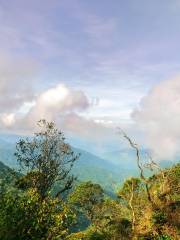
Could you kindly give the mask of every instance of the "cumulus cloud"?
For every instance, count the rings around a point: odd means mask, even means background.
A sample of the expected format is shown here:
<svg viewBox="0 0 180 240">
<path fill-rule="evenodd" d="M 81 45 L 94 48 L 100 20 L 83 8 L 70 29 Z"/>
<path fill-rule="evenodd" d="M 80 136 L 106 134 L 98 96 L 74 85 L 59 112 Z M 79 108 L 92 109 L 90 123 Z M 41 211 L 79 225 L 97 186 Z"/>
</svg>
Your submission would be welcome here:
<svg viewBox="0 0 180 240">
<path fill-rule="evenodd" d="M 73 134 L 79 137 L 93 139 L 99 141 L 99 139 L 104 141 L 105 137 L 113 133 L 114 130 L 105 122 L 100 121 L 100 122 L 88 117 L 88 111 L 93 105 L 83 91 L 72 89 L 63 84 L 59 84 L 44 91 L 38 93 L 30 88 L 27 82 L 22 84 L 22 88 L 18 82 L 18 77 L 12 81 L 10 76 L 6 80 L 0 82 L 0 87 L 1 94 L 0 101 L 1 105 L 0 110 L 0 126 L 1 130 L 6 130 L 20 134 L 30 134 L 36 131 L 36 123 L 41 119 L 45 119 L 48 121 L 54 121 L 60 129 L 69 135 Z M 15 98 L 17 94 L 18 98 Z M 4 100 L 5 104 L 2 104 Z"/>
<path fill-rule="evenodd" d="M 132 115 L 133 118 L 140 128 L 140 129 L 144 131 L 148 146 L 154 152 L 155 156 L 159 159 L 171 159 L 175 157 L 180 151 L 180 75 L 177 78 L 164 81 L 155 86 L 149 93 L 149 94 L 142 99 L 139 109 L 135 110 Z"/>
<path fill-rule="evenodd" d="M 71 112 L 79 112 L 84 110 L 88 108 L 89 107 L 89 103 L 87 98 L 83 92 L 81 91 L 75 91 L 68 88 L 64 85 L 60 84 L 56 86 L 56 87 L 48 89 L 48 90 L 41 93 L 37 98 L 34 105 L 30 110 L 25 117 L 25 120 L 33 124 L 40 119 L 44 118 L 50 121 L 56 120 L 55 121 L 59 122 L 64 115 L 66 115 Z"/>
<path fill-rule="evenodd" d="M 41 119 L 45 119 L 49 121 L 55 121 L 56 123 L 62 130 L 70 132 L 86 137 L 94 136 L 95 134 L 98 135 L 105 131 L 102 125 L 95 123 L 93 120 L 87 119 L 80 114 L 85 112 L 90 106 L 89 100 L 83 92 L 78 90 L 73 90 L 69 88 L 62 84 L 59 85 L 42 92 L 35 98 L 32 104 L 24 114 L 12 113 L 7 113 L 1 112 L 0 119 L 1 125 L 5 128 L 18 131 L 28 131 L 30 132 L 35 130 L 36 122 Z"/>
<path fill-rule="evenodd" d="M 4 126 L 8 127 L 12 126 L 15 122 L 15 117 L 13 113 L 7 114 L 5 113 L 1 115 L 1 122 L 2 122 Z"/>
<path fill-rule="evenodd" d="M 98 140 L 99 141 L 100 140 L 101 142 L 106 141 L 105 138 L 109 139 L 108 138 L 108 136 L 112 136 L 110 137 L 113 138 L 113 132 L 112 128 L 107 125 L 107 124 L 103 122 L 97 122 L 94 120 L 87 118 L 86 118 L 75 113 L 70 113 L 66 115 L 63 122 L 63 129 L 67 129 L 67 130 L 72 132 L 76 134 L 80 137 L 84 137 L 88 139 L 93 139 L 94 141 Z"/>
</svg>

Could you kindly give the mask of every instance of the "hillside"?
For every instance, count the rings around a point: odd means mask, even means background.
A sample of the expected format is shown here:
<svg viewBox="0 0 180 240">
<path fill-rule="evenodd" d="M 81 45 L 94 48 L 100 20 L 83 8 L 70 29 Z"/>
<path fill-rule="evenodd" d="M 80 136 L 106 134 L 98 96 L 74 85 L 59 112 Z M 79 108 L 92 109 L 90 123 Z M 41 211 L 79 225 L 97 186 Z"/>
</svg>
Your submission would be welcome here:
<svg viewBox="0 0 180 240">
<path fill-rule="evenodd" d="M 121 167 L 120 168 L 129 173 L 129 175 L 133 175 L 133 176 L 137 175 L 138 169 L 137 170 L 137 165 L 135 159 L 135 153 L 133 149 L 129 148 L 125 148 L 118 151 L 108 152 L 107 152 L 103 154 L 103 159 L 113 163 L 117 168 Z M 178 154 L 174 159 L 168 160 L 162 160 L 157 163 L 163 168 L 171 167 L 174 164 L 179 162 L 180 157 Z M 146 154 L 150 151 L 147 149 L 141 149 L 141 159 L 142 163 L 148 161 L 148 154 Z"/>
<path fill-rule="evenodd" d="M 62 190 L 63 181 L 57 182 L 54 180 L 48 185 L 48 179 L 50 175 L 54 170 L 44 156 L 37 154 L 37 157 L 45 163 L 40 165 L 40 171 L 26 173 L 12 185 L 13 176 L 13 171 L 3 163 L 0 162 L 0 179 L 4 179 L 1 189 L 0 206 L 0 240 L 5 235 L 10 239 L 18 239 L 23 233 L 26 240 L 31 229 L 34 236 L 42 235 L 37 239 L 48 239 L 44 227 L 45 225 L 51 231 L 51 226 L 58 226 L 57 230 L 54 234 L 58 236 L 63 236 L 59 239 L 76 240 L 99 239 L 103 240 L 122 239 L 178 239 L 179 215 L 179 164 L 169 168 L 151 173 L 151 177 L 147 177 L 142 173 L 141 178 L 131 177 L 129 173 L 133 173 L 137 176 L 137 172 L 132 151 L 124 150 L 114 156 L 122 155 L 119 162 L 115 163 L 103 159 L 80 149 L 73 148 L 74 152 L 80 153 L 80 157 L 77 161 L 72 171 L 79 179 L 71 190 L 67 188 L 65 193 L 61 192 L 61 199 L 57 193 L 57 188 Z M 1 140 L 1 156 L 3 160 L 17 167 L 13 153 L 15 149 L 15 143 Z M 118 183 L 122 183 L 118 188 L 118 192 L 113 189 L 116 179 Z M 56 159 L 51 156 L 50 160 L 56 163 Z M 32 162 L 34 158 L 30 154 L 30 158 Z M 129 177 L 123 182 L 123 178 Z M 65 227 L 62 223 L 67 222 Z M 25 153 L 25 163 L 27 154 Z M 50 146 L 45 142 L 46 146 Z M 131 164 L 128 168 L 127 164 Z M 64 227 L 65 231 L 61 231 Z M 55 171 L 60 170 L 56 168 Z M 51 143 L 52 139 L 48 142 Z"/>
<path fill-rule="evenodd" d="M 87 151 L 77 148 L 73 148 L 74 152 L 80 153 L 80 157 L 75 163 L 72 171 L 75 176 L 77 176 L 78 181 L 86 181 L 90 180 L 97 183 L 101 184 L 107 192 L 113 192 L 117 185 L 120 185 L 127 177 L 132 176 L 138 176 L 138 170 L 135 159 L 134 151 L 131 149 L 123 149 L 120 151 L 104 153 L 103 158 L 101 158 Z M 14 156 L 15 148 L 15 144 L 20 137 L 15 135 L 0 135 L 0 161 L 10 167 L 17 169 L 17 164 L 16 160 Z M 173 162 L 163 161 L 162 160 L 161 165 L 163 167 L 171 166 Z M 146 150 L 142 150 L 142 156 L 145 157 Z"/>
<path fill-rule="evenodd" d="M 11 171 L 11 169 L 7 166 L 1 162 L 0 163 L 0 179 L 5 179 L 3 178 L 7 177 L 7 174 L 8 176 Z"/>
<path fill-rule="evenodd" d="M 116 169 L 118 168 L 113 164 L 90 153 L 80 149 L 73 148 L 73 149 L 76 153 L 80 153 L 80 157 L 75 163 L 72 171 L 74 175 L 76 175 L 79 181 L 86 181 L 91 180 L 100 184 L 104 187 L 106 191 L 111 192 L 113 191 L 113 185 L 122 182 L 124 178 L 128 175 L 128 173 L 124 173 L 120 168 Z M 18 169 L 17 163 L 15 157 L 14 158 L 15 147 L 15 143 L 14 139 L 18 140 L 13 135 L 12 139 L 8 134 L 8 138 L 5 140 L 6 136 L 0 137 L 0 161 L 8 166 L 12 168 Z"/>
</svg>

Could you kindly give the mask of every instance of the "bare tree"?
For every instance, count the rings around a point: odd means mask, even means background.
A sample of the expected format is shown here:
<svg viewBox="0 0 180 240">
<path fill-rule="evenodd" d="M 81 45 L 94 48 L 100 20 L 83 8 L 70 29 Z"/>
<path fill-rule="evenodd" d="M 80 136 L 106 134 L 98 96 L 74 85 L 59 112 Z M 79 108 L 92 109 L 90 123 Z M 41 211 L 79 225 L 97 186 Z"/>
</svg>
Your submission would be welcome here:
<svg viewBox="0 0 180 240">
<path fill-rule="evenodd" d="M 140 173 L 140 177 L 143 182 L 144 182 L 147 194 L 148 199 L 152 206 L 153 206 L 154 208 L 155 204 L 151 195 L 148 179 L 145 176 L 144 172 L 144 168 L 142 164 L 141 165 L 140 151 L 138 145 L 126 134 L 123 130 L 119 129 L 120 131 L 120 135 L 121 133 L 126 140 L 127 140 L 130 145 L 135 151 L 136 155 L 136 159 L 137 165 L 139 169 Z"/>
</svg>

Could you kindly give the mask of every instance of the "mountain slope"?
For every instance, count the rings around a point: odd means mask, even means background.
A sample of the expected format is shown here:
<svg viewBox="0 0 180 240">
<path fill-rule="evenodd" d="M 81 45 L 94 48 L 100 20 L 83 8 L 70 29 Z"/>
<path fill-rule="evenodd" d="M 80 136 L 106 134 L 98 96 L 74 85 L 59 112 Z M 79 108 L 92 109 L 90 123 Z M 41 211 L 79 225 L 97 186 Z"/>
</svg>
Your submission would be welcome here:
<svg viewBox="0 0 180 240">
<path fill-rule="evenodd" d="M 135 175 L 139 172 L 137 166 L 136 158 L 136 154 L 134 150 L 130 148 L 126 149 L 126 148 L 124 149 L 119 150 L 121 151 L 108 152 L 103 154 L 103 158 L 113 163 L 118 167 L 116 168 L 121 167 L 121 169 L 124 169 L 124 171 L 128 171 L 129 173 L 129 175 Z M 178 163 L 180 158 L 180 157 L 178 154 L 174 159 L 170 160 L 162 160 L 157 163 L 161 166 L 161 168 L 171 167 L 174 164 Z M 149 150 L 147 149 L 142 149 L 140 150 L 140 154 L 141 162 L 143 163 L 147 163 L 149 160 Z"/>
<path fill-rule="evenodd" d="M 9 176 L 10 170 L 11 172 L 10 168 L 1 162 L 0 163 L 0 179 L 5 179 L 3 178 L 7 177 L 8 174 Z"/>
<path fill-rule="evenodd" d="M 124 178 L 124 174 L 125 173 L 121 172 L 121 169 L 117 169 L 115 165 L 88 152 L 84 151 L 80 149 L 73 148 L 74 152 L 79 153 L 80 153 L 80 158 L 76 161 L 72 170 L 72 173 L 77 177 L 79 181 L 86 181 L 90 180 L 94 182 L 96 182 L 102 185 L 108 192 L 112 192 L 113 184 L 122 182 Z M 12 139 L 9 140 L 10 137 L 8 136 L 7 140 L 2 139 L 2 137 L 0 137 L 0 161 L 12 168 L 18 169 L 18 166 L 16 160 L 14 156 L 15 148 L 15 142 L 12 141 Z"/>
<path fill-rule="evenodd" d="M 104 187 L 107 192 L 112 192 L 113 188 L 122 183 L 127 177 L 132 176 L 138 176 L 139 172 L 137 167 L 134 150 L 130 149 L 123 149 L 120 151 L 112 152 L 104 154 L 102 159 L 99 157 L 81 149 L 73 148 L 74 152 L 80 153 L 80 157 L 75 163 L 72 172 L 75 176 L 77 176 L 79 181 L 87 181 L 91 180 L 92 181 L 100 184 Z M 0 135 L 0 161 L 12 168 L 17 169 L 17 164 L 16 160 L 14 156 L 15 148 L 15 142 L 21 137 L 19 136 L 4 135 Z M 160 164 L 164 167 L 171 166 L 174 162 L 166 162 L 164 161 Z M 143 158 L 146 157 L 146 150 L 143 150 L 142 155 Z"/>
</svg>

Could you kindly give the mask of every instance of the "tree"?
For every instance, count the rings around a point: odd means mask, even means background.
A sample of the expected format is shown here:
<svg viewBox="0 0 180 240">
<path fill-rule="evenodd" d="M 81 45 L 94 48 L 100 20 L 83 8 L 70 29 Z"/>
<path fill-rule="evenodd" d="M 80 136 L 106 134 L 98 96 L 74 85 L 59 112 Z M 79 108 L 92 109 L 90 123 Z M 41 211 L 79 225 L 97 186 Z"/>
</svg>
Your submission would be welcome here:
<svg viewBox="0 0 180 240">
<path fill-rule="evenodd" d="M 65 143 L 65 139 L 63 133 L 58 130 L 53 122 L 48 122 L 45 120 L 41 120 L 37 123 L 40 128 L 40 132 L 36 133 L 34 137 L 29 139 L 22 139 L 17 143 L 15 155 L 20 166 L 21 170 L 23 170 L 26 174 L 24 177 L 20 178 L 17 184 L 19 187 L 24 189 L 30 187 L 35 188 L 43 199 L 52 188 L 56 182 L 59 182 L 60 187 L 56 194 L 58 196 L 71 188 L 75 178 L 70 172 L 73 166 L 74 162 L 78 159 L 79 155 L 76 155 L 72 150 L 69 144 Z"/>
<path fill-rule="evenodd" d="M 143 185 L 142 184 L 141 180 L 138 178 L 131 178 L 127 180 L 126 180 L 121 189 L 118 193 L 118 197 L 123 200 L 123 201 L 127 206 L 130 210 L 131 211 L 132 229 L 134 232 L 136 221 L 136 209 L 135 209 L 139 203 L 138 201 L 139 199 L 139 195 L 142 194 Z"/>
<path fill-rule="evenodd" d="M 55 127 L 54 123 L 49 123 L 44 120 L 40 120 L 39 125 L 41 128 L 40 132 L 35 134 L 34 138 L 28 139 L 22 139 L 17 143 L 15 155 L 23 172 L 23 176 L 19 174 L 14 175 L 15 179 L 10 183 L 4 180 L 0 185 L 0 239 L 6 240 L 15 239 L 29 240 L 42 239 L 52 240 L 53 239 L 60 239 L 64 240 L 69 233 L 69 228 L 72 224 L 75 218 L 75 215 L 66 202 L 59 198 L 59 194 L 64 192 L 72 187 L 75 177 L 69 174 L 72 167 L 79 155 L 75 155 L 70 146 L 66 143 L 63 134 Z M 58 180 L 60 184 L 60 187 L 56 195 L 54 196 L 49 192 Z"/>
<path fill-rule="evenodd" d="M 78 210 L 82 210 L 82 212 L 85 212 L 88 218 L 91 220 L 93 219 L 95 213 L 95 209 L 97 205 L 102 203 L 104 199 L 104 194 L 103 190 L 99 184 L 95 184 L 89 181 L 88 182 L 84 182 L 77 186 L 74 191 L 70 194 L 69 199 L 70 204 L 73 204 Z"/>
<path fill-rule="evenodd" d="M 53 198 L 50 196 L 42 200 L 41 196 L 39 194 L 35 189 L 30 188 L 26 191 L 22 191 L 17 189 L 8 189 L 0 194 L 0 239 L 7 240 L 15 240 L 19 239 L 24 240 L 41 240 L 45 239 L 50 240 L 55 239 L 64 240 L 67 235 L 68 235 L 69 229 L 68 229 L 74 220 L 74 214 L 66 204 L 57 198 Z"/>
<path fill-rule="evenodd" d="M 93 225 L 91 228 L 91 232 L 94 228 L 94 232 L 99 233 L 105 238 L 101 239 L 108 240 L 115 239 L 113 240 L 125 239 L 123 240 L 131 239 L 132 229 L 132 225 L 130 219 L 129 212 L 124 206 L 124 204 L 121 204 L 117 199 L 113 199 L 106 197 L 102 204 L 98 205 L 96 209 L 96 213 L 93 220 Z"/>
</svg>

